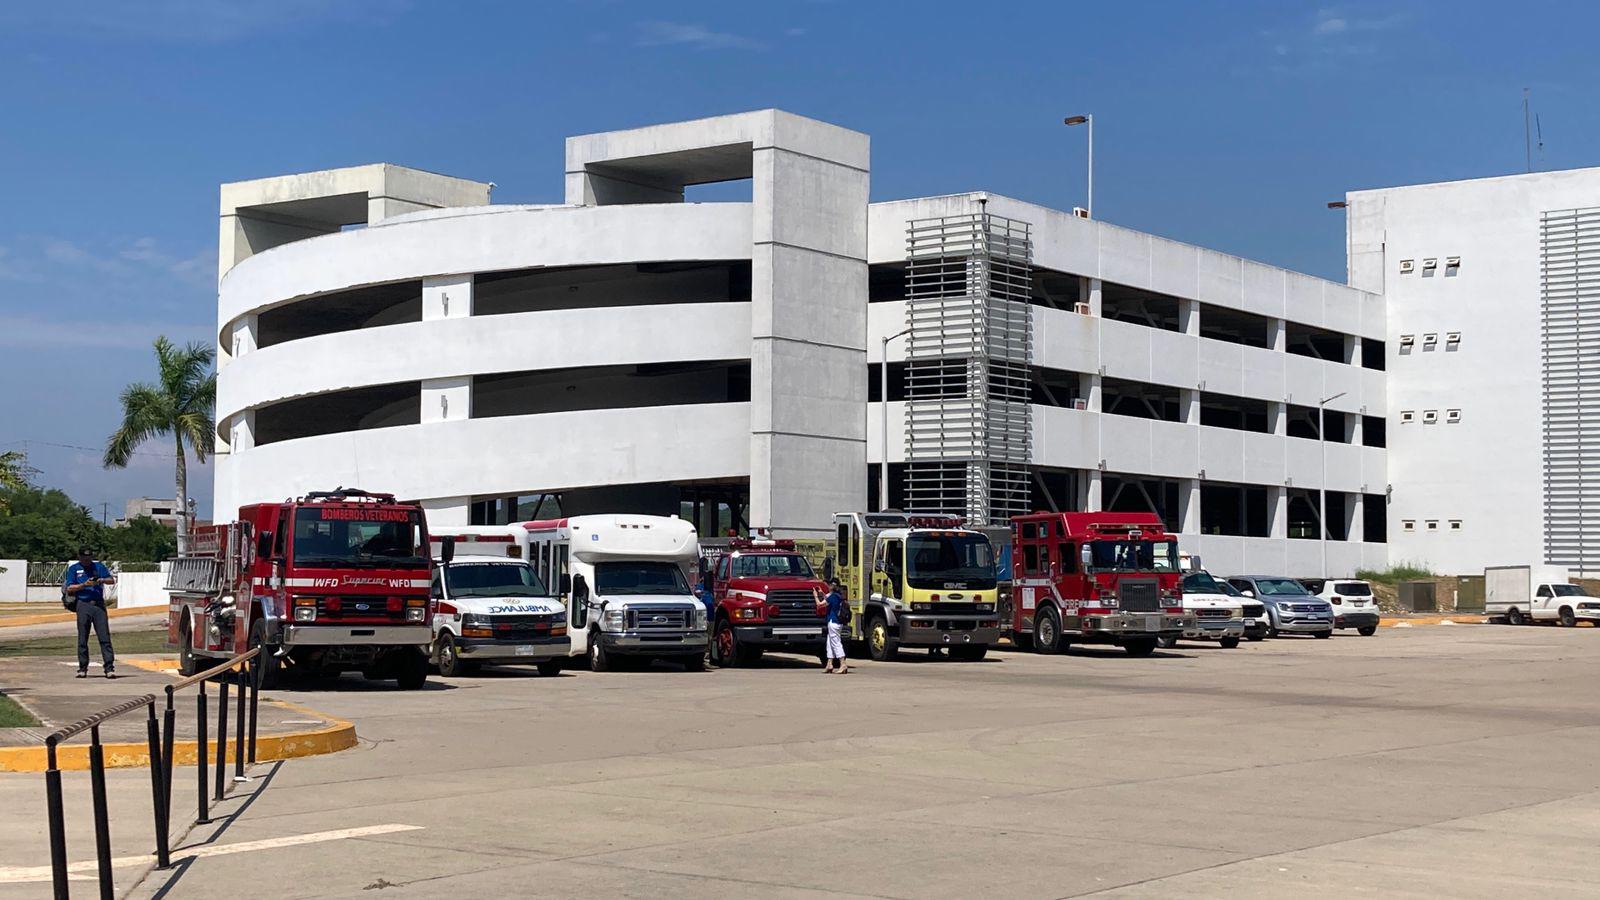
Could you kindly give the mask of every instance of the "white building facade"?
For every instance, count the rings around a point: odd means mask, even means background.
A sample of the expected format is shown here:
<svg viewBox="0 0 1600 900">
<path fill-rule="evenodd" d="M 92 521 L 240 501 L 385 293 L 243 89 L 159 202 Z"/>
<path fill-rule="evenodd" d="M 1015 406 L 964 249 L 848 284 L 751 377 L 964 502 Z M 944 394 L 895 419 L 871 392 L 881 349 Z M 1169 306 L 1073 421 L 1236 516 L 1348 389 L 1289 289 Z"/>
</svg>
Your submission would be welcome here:
<svg viewBox="0 0 1600 900">
<path fill-rule="evenodd" d="M 1349 283 L 1386 297 L 1389 399 L 1390 559 L 1446 573 L 1471 573 L 1492 565 L 1559 564 L 1593 576 L 1600 568 L 1600 456 L 1600 396 L 1590 385 L 1600 382 L 1600 171 L 1591 168 L 1352 192 L 1348 195 Z"/>
<path fill-rule="evenodd" d="M 1216 570 L 1338 574 L 1386 564 L 1388 462 L 1386 314 L 1383 296 L 999 196 L 976 193 L 869 204 L 869 139 L 863 134 L 772 110 L 568 139 L 565 203 L 546 206 L 489 205 L 489 184 L 382 165 L 224 185 L 220 271 L 217 517 L 240 504 L 348 484 L 422 500 L 439 525 L 606 511 L 675 513 L 694 518 L 706 534 L 747 527 L 794 535 L 827 535 L 833 512 L 878 504 L 877 463 L 889 457 L 889 505 L 948 508 L 985 522 L 1025 509 L 1154 509 Z M 750 202 L 683 203 L 690 185 L 747 179 Z M 1326 541 L 1317 524 L 1326 489 Z"/>
</svg>

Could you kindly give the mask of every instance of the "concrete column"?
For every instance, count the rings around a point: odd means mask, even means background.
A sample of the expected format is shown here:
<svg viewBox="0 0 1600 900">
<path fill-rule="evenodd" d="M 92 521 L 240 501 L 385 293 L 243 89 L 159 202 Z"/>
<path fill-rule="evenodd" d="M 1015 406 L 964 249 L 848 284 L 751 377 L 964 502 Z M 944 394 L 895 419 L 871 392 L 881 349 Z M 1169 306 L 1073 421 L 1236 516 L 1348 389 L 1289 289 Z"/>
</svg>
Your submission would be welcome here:
<svg viewBox="0 0 1600 900">
<path fill-rule="evenodd" d="M 472 408 L 472 376 L 466 375 L 435 379 L 426 379 L 421 382 L 421 423 L 461 420 L 471 418 Z"/>
<path fill-rule="evenodd" d="M 1364 416 L 1358 413 L 1347 413 L 1346 416 L 1348 429 L 1350 437 L 1350 443 L 1355 446 L 1361 446 L 1364 438 Z"/>
<path fill-rule="evenodd" d="M 1359 492 L 1347 494 L 1346 511 L 1348 541 L 1361 542 L 1366 540 L 1364 511 L 1365 495 Z"/>
<path fill-rule="evenodd" d="M 1200 405 L 1201 391 L 1194 389 L 1180 389 L 1180 399 L 1179 408 L 1182 422 L 1192 425 L 1199 425 L 1201 420 L 1201 410 Z"/>
<path fill-rule="evenodd" d="M 1202 481 L 1198 478 L 1184 480 L 1181 497 L 1181 533 L 1186 535 L 1197 534 L 1201 533 L 1201 495 L 1201 489 Z"/>
<path fill-rule="evenodd" d="M 255 439 L 254 435 L 256 420 L 255 410 L 246 410 L 234 415 L 230 420 L 228 432 L 228 452 L 236 452 L 250 449 L 255 446 Z"/>
<path fill-rule="evenodd" d="M 1102 494 L 1103 475 L 1099 469 L 1085 471 L 1080 482 L 1082 495 L 1080 505 L 1081 510 L 1087 512 L 1094 512 L 1101 511 L 1102 503 Z"/>
<path fill-rule="evenodd" d="M 1103 283 L 1101 279 L 1091 277 L 1087 282 L 1087 299 L 1090 309 L 1090 315 L 1098 318 L 1102 315 Z"/>
<path fill-rule="evenodd" d="M 1269 319 L 1268 340 L 1269 348 L 1279 352 L 1286 352 L 1286 321 L 1281 319 Z"/>
<path fill-rule="evenodd" d="M 470 509 L 472 498 L 464 496 L 428 499 L 421 500 L 429 530 L 436 531 L 444 527 L 468 525 L 470 520 Z"/>
<path fill-rule="evenodd" d="M 1270 537 L 1277 539 L 1287 539 L 1287 488 L 1282 486 L 1268 488 L 1269 513 L 1271 526 Z"/>
<path fill-rule="evenodd" d="M 1087 410 L 1091 412 L 1102 412 L 1102 378 L 1097 374 L 1080 374 L 1080 393 L 1085 398 Z"/>
<path fill-rule="evenodd" d="M 474 306 L 474 280 L 472 275 L 456 275 L 425 278 L 423 282 L 422 303 L 422 317 L 424 321 L 472 316 Z"/>
<path fill-rule="evenodd" d="M 233 326 L 231 340 L 227 354 L 229 361 L 254 351 L 258 345 L 259 323 L 258 316 L 252 314 L 243 316 L 236 320 Z"/>
<path fill-rule="evenodd" d="M 1272 434 L 1279 436 L 1287 436 L 1287 404 L 1283 402 L 1268 402 L 1269 429 Z"/>
<path fill-rule="evenodd" d="M 1345 361 L 1352 366 L 1360 367 L 1363 363 L 1362 354 L 1362 342 L 1359 337 L 1351 335 L 1345 335 Z"/>
<path fill-rule="evenodd" d="M 1180 299 L 1179 314 L 1180 331 L 1186 335 L 1198 337 L 1200 333 L 1200 304 L 1199 300 Z"/>
</svg>

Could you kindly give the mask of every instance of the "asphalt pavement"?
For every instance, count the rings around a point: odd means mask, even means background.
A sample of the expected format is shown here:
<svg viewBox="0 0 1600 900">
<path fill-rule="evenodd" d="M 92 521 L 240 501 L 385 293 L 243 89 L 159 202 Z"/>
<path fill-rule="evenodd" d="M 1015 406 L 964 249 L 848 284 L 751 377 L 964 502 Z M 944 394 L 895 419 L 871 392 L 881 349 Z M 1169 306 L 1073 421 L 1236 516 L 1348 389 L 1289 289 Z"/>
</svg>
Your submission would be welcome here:
<svg viewBox="0 0 1600 900">
<path fill-rule="evenodd" d="M 821 676 L 812 660 L 775 656 L 758 668 L 692 673 L 667 668 L 545 678 L 513 671 L 434 681 L 413 694 L 347 677 L 333 690 L 293 695 L 296 701 L 356 723 L 362 744 L 341 754 L 283 762 L 226 831 L 177 871 L 146 876 L 132 896 L 211 897 L 270 883 L 273 897 L 472 896 L 697 896 L 1065 897 L 1101 893 L 1129 896 L 1597 896 L 1600 880 L 1589 851 L 1600 838 L 1600 770 L 1591 763 L 1600 728 L 1600 635 L 1591 629 L 1465 625 L 1382 630 L 1377 636 L 1274 640 L 1230 650 L 1187 644 L 1145 660 L 1093 649 L 1055 658 L 1006 651 L 978 664 L 926 659 L 858 665 L 850 676 Z M 0 868 L 42 863 L 25 829 L 42 819 L 38 785 L 0 775 L 0 805 L 20 810 L 0 823 Z M 121 772 L 112 786 L 135 805 L 138 782 Z"/>
</svg>

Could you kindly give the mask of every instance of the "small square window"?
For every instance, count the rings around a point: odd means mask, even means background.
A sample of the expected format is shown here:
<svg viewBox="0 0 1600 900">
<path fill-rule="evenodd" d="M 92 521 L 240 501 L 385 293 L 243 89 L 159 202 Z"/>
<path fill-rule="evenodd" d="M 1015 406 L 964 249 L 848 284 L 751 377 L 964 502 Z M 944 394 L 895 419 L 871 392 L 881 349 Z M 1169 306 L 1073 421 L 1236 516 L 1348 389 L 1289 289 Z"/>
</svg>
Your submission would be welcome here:
<svg viewBox="0 0 1600 900">
<path fill-rule="evenodd" d="M 1438 526 L 1439 524 L 1437 520 L 1428 520 L 1426 524 L 1427 530 L 1432 531 L 1438 530 Z"/>
<path fill-rule="evenodd" d="M 1405 259 L 1400 261 L 1400 274 L 1409 274 L 1413 272 L 1415 267 L 1415 262 L 1411 259 Z"/>
<path fill-rule="evenodd" d="M 1425 348 L 1432 349 L 1437 343 L 1439 336 L 1435 333 L 1424 334 L 1423 343 Z"/>
<path fill-rule="evenodd" d="M 1449 332 L 1446 336 L 1446 342 L 1452 345 L 1459 344 L 1461 340 L 1461 332 Z"/>
<path fill-rule="evenodd" d="M 1413 345 L 1415 341 L 1414 335 L 1408 334 L 1403 334 L 1400 338 L 1400 347 L 1409 347 Z"/>
<path fill-rule="evenodd" d="M 1404 424 L 1413 422 L 1415 418 L 1415 413 L 1411 410 L 1402 410 L 1399 415 L 1401 423 Z"/>
<path fill-rule="evenodd" d="M 1423 420 L 1424 424 L 1435 424 L 1438 420 L 1438 410 L 1425 410 L 1423 413 Z"/>
<path fill-rule="evenodd" d="M 1458 423 L 1461 417 L 1461 410 L 1457 409 L 1446 410 L 1446 421 L 1451 424 Z"/>
<path fill-rule="evenodd" d="M 1428 258 L 1423 261 L 1422 268 L 1426 271 L 1437 269 L 1437 258 Z"/>
<path fill-rule="evenodd" d="M 1462 520 L 1450 520 L 1449 525 L 1451 531 L 1458 531 L 1462 530 Z"/>
<path fill-rule="evenodd" d="M 1452 269 L 1459 268 L 1461 263 L 1460 256 L 1451 256 L 1446 258 L 1446 267 Z"/>
<path fill-rule="evenodd" d="M 1405 532 L 1411 532 L 1415 531 L 1415 520 L 1404 520 L 1402 523 L 1402 527 Z"/>
</svg>

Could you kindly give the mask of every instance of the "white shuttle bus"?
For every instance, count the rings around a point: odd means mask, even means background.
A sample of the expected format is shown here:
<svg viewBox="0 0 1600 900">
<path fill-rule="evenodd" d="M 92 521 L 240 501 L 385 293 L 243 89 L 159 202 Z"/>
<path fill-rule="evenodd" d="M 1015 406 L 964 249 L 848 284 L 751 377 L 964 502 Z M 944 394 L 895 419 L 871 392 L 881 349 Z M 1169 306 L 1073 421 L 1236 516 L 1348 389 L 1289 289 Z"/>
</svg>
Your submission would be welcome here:
<svg viewBox="0 0 1600 900">
<path fill-rule="evenodd" d="M 692 523 L 675 517 L 615 514 L 592 515 L 519 523 L 526 557 L 546 584 L 553 584 L 566 601 L 568 630 L 573 655 L 586 654 L 592 671 L 606 671 L 623 658 L 645 662 L 656 659 L 678 662 L 691 671 L 703 670 L 708 641 L 706 608 L 691 590 L 691 578 L 699 559 L 698 535 Z"/>
</svg>

